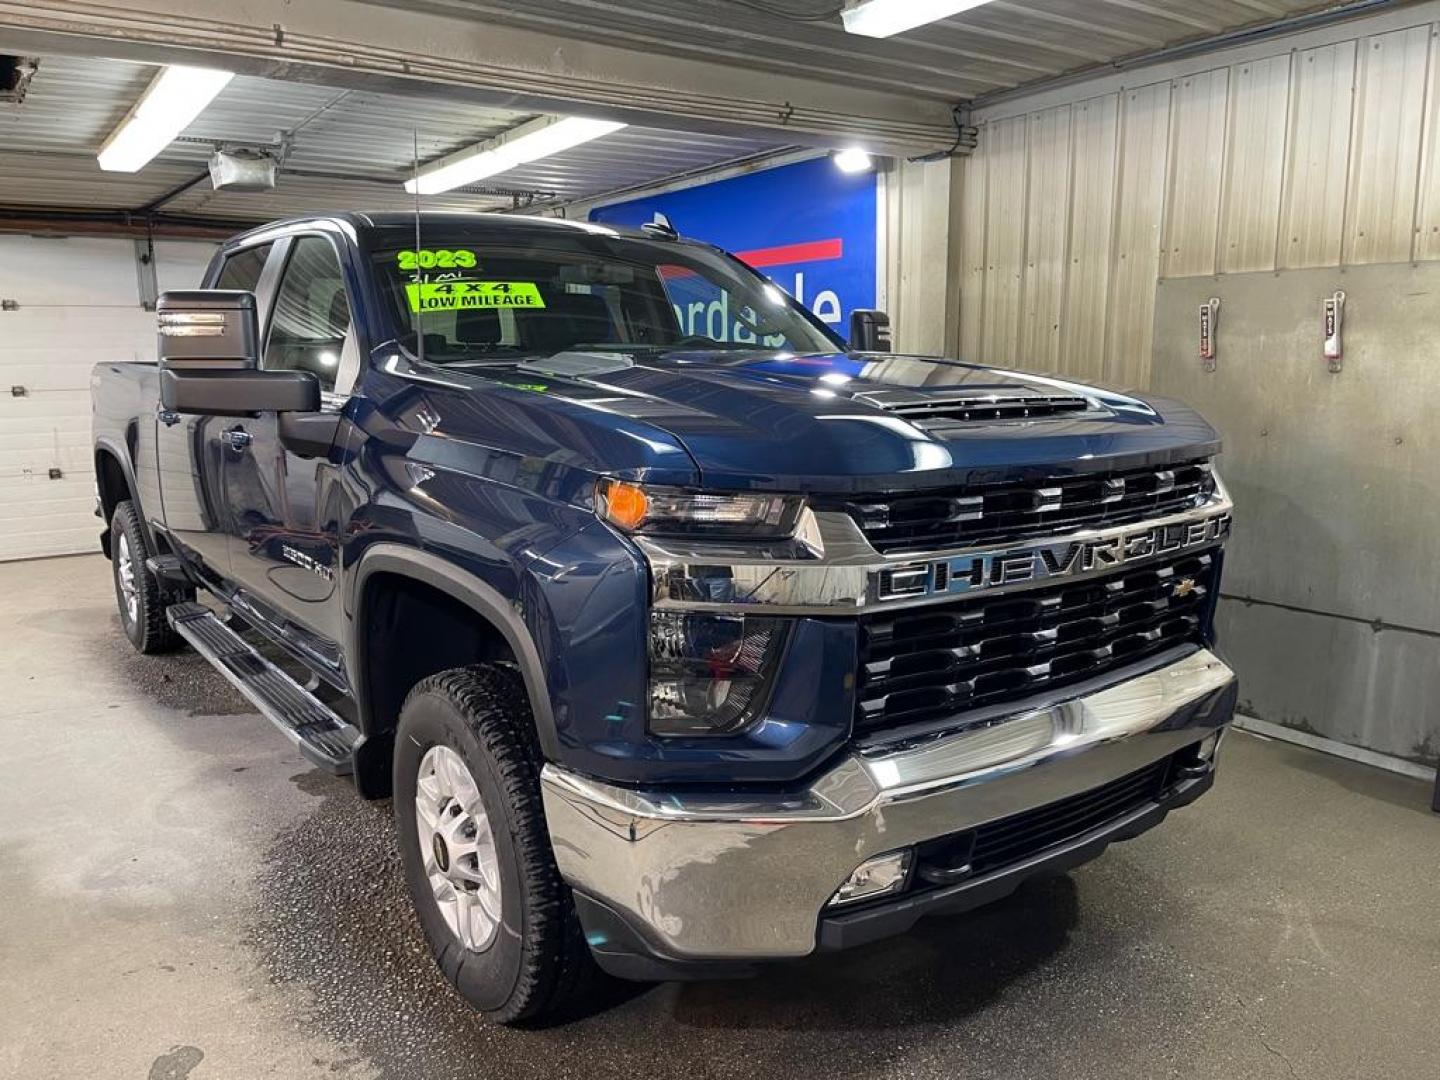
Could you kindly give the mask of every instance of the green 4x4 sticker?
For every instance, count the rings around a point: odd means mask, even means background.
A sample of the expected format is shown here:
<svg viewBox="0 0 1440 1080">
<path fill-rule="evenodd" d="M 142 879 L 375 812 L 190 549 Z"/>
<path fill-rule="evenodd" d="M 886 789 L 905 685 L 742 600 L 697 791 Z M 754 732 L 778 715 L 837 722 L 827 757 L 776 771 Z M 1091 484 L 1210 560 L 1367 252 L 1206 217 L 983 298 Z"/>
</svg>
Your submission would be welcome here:
<svg viewBox="0 0 1440 1080">
<path fill-rule="evenodd" d="M 492 308 L 544 308 L 545 304 L 537 285 L 532 282 L 456 280 L 430 283 L 412 283 L 405 286 L 409 304 L 413 312 Z"/>
</svg>

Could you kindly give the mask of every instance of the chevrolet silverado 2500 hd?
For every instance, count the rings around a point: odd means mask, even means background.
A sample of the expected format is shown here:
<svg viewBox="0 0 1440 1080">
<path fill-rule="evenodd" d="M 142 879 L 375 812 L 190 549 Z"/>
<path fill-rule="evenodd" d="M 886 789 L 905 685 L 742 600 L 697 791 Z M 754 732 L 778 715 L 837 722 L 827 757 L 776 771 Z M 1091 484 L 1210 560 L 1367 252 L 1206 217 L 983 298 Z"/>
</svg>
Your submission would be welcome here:
<svg viewBox="0 0 1440 1080">
<path fill-rule="evenodd" d="M 846 346 L 809 312 L 734 258 L 657 225 L 633 232 L 575 222 L 468 215 L 338 214 L 274 223 L 224 244 L 199 290 L 161 297 L 158 364 L 99 363 L 92 384 L 99 502 L 124 633 L 143 653 L 193 645 L 319 766 L 352 775 L 361 796 L 392 797 L 409 889 L 438 964 L 470 1003 L 506 1023 L 573 1009 L 598 971 L 639 979 L 718 976 L 902 932 L 927 913 L 960 911 L 1008 894 L 1026 877 L 1077 865 L 1205 792 L 1237 693 L 1233 674 L 1212 650 L 1212 617 L 1232 506 L 1212 466 L 1217 434 L 1187 407 L 1014 372 Z M 858 345 L 873 345 L 874 315 L 857 322 Z"/>
</svg>

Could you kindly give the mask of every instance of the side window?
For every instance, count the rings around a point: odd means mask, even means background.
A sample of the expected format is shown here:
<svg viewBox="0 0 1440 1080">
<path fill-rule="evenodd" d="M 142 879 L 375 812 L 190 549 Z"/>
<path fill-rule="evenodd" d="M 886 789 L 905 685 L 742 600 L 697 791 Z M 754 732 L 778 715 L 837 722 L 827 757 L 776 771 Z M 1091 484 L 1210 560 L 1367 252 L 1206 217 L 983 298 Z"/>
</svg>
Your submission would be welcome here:
<svg viewBox="0 0 1440 1080">
<path fill-rule="evenodd" d="M 341 268 L 333 247 L 323 237 L 307 236 L 295 240 L 274 301 L 269 334 L 261 366 L 268 370 L 304 370 L 316 374 L 324 390 L 333 390 L 351 318 Z"/>
<path fill-rule="evenodd" d="M 214 287 L 218 289 L 240 290 L 254 292 L 273 245 L 266 244 L 260 246 L 244 249 L 226 258 Z"/>
</svg>

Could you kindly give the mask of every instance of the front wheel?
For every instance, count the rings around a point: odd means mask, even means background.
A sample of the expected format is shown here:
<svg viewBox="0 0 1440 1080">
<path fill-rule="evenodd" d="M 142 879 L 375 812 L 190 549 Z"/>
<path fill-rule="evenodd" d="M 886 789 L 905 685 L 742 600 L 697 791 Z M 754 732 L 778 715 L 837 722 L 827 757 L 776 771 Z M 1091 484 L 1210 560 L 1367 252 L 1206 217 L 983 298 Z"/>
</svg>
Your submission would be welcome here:
<svg viewBox="0 0 1440 1080">
<path fill-rule="evenodd" d="M 499 1023 L 522 1023 L 553 1019 L 583 1010 L 603 981 L 582 935 L 569 890 L 556 867 L 544 819 L 539 782 L 540 763 L 526 691 L 518 672 L 505 665 L 484 665 L 450 670 L 425 679 L 412 690 L 401 709 L 394 756 L 394 806 L 406 876 L 424 934 L 446 977 L 472 1005 Z"/>
<path fill-rule="evenodd" d="M 138 512 L 131 501 L 125 499 L 116 506 L 111 522 L 112 550 L 112 573 L 122 627 L 127 637 L 138 651 L 147 654 L 170 652 L 178 648 L 182 640 L 169 624 L 166 617 L 166 595 L 159 580 L 146 568 L 145 561 L 150 554 Z"/>
</svg>

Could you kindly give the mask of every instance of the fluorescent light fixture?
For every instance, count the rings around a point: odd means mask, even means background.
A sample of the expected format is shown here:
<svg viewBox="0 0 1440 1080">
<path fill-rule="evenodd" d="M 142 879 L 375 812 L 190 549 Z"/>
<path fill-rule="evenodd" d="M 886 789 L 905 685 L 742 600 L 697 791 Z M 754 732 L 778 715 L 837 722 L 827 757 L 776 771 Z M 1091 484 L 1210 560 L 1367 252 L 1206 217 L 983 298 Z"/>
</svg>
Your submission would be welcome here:
<svg viewBox="0 0 1440 1080">
<path fill-rule="evenodd" d="M 990 0 L 861 0 L 841 13 L 846 32 L 877 38 L 889 37 L 925 24 L 952 16 L 982 5 Z"/>
<path fill-rule="evenodd" d="M 411 193 L 436 194 L 467 185 L 610 134 L 625 127 L 625 123 L 572 117 L 543 117 L 515 128 L 492 139 L 448 156 L 422 169 L 417 177 L 405 182 L 405 190 Z"/>
<path fill-rule="evenodd" d="M 834 164 L 841 172 L 853 174 L 870 171 L 873 167 L 873 160 L 870 154 L 860 148 L 848 148 L 835 153 L 832 158 Z"/>
<path fill-rule="evenodd" d="M 121 123 L 108 137 L 97 155 L 100 168 L 105 171 L 137 172 L 187 128 L 233 78 L 233 73 L 214 69 L 171 65 L 162 69 Z"/>
</svg>

